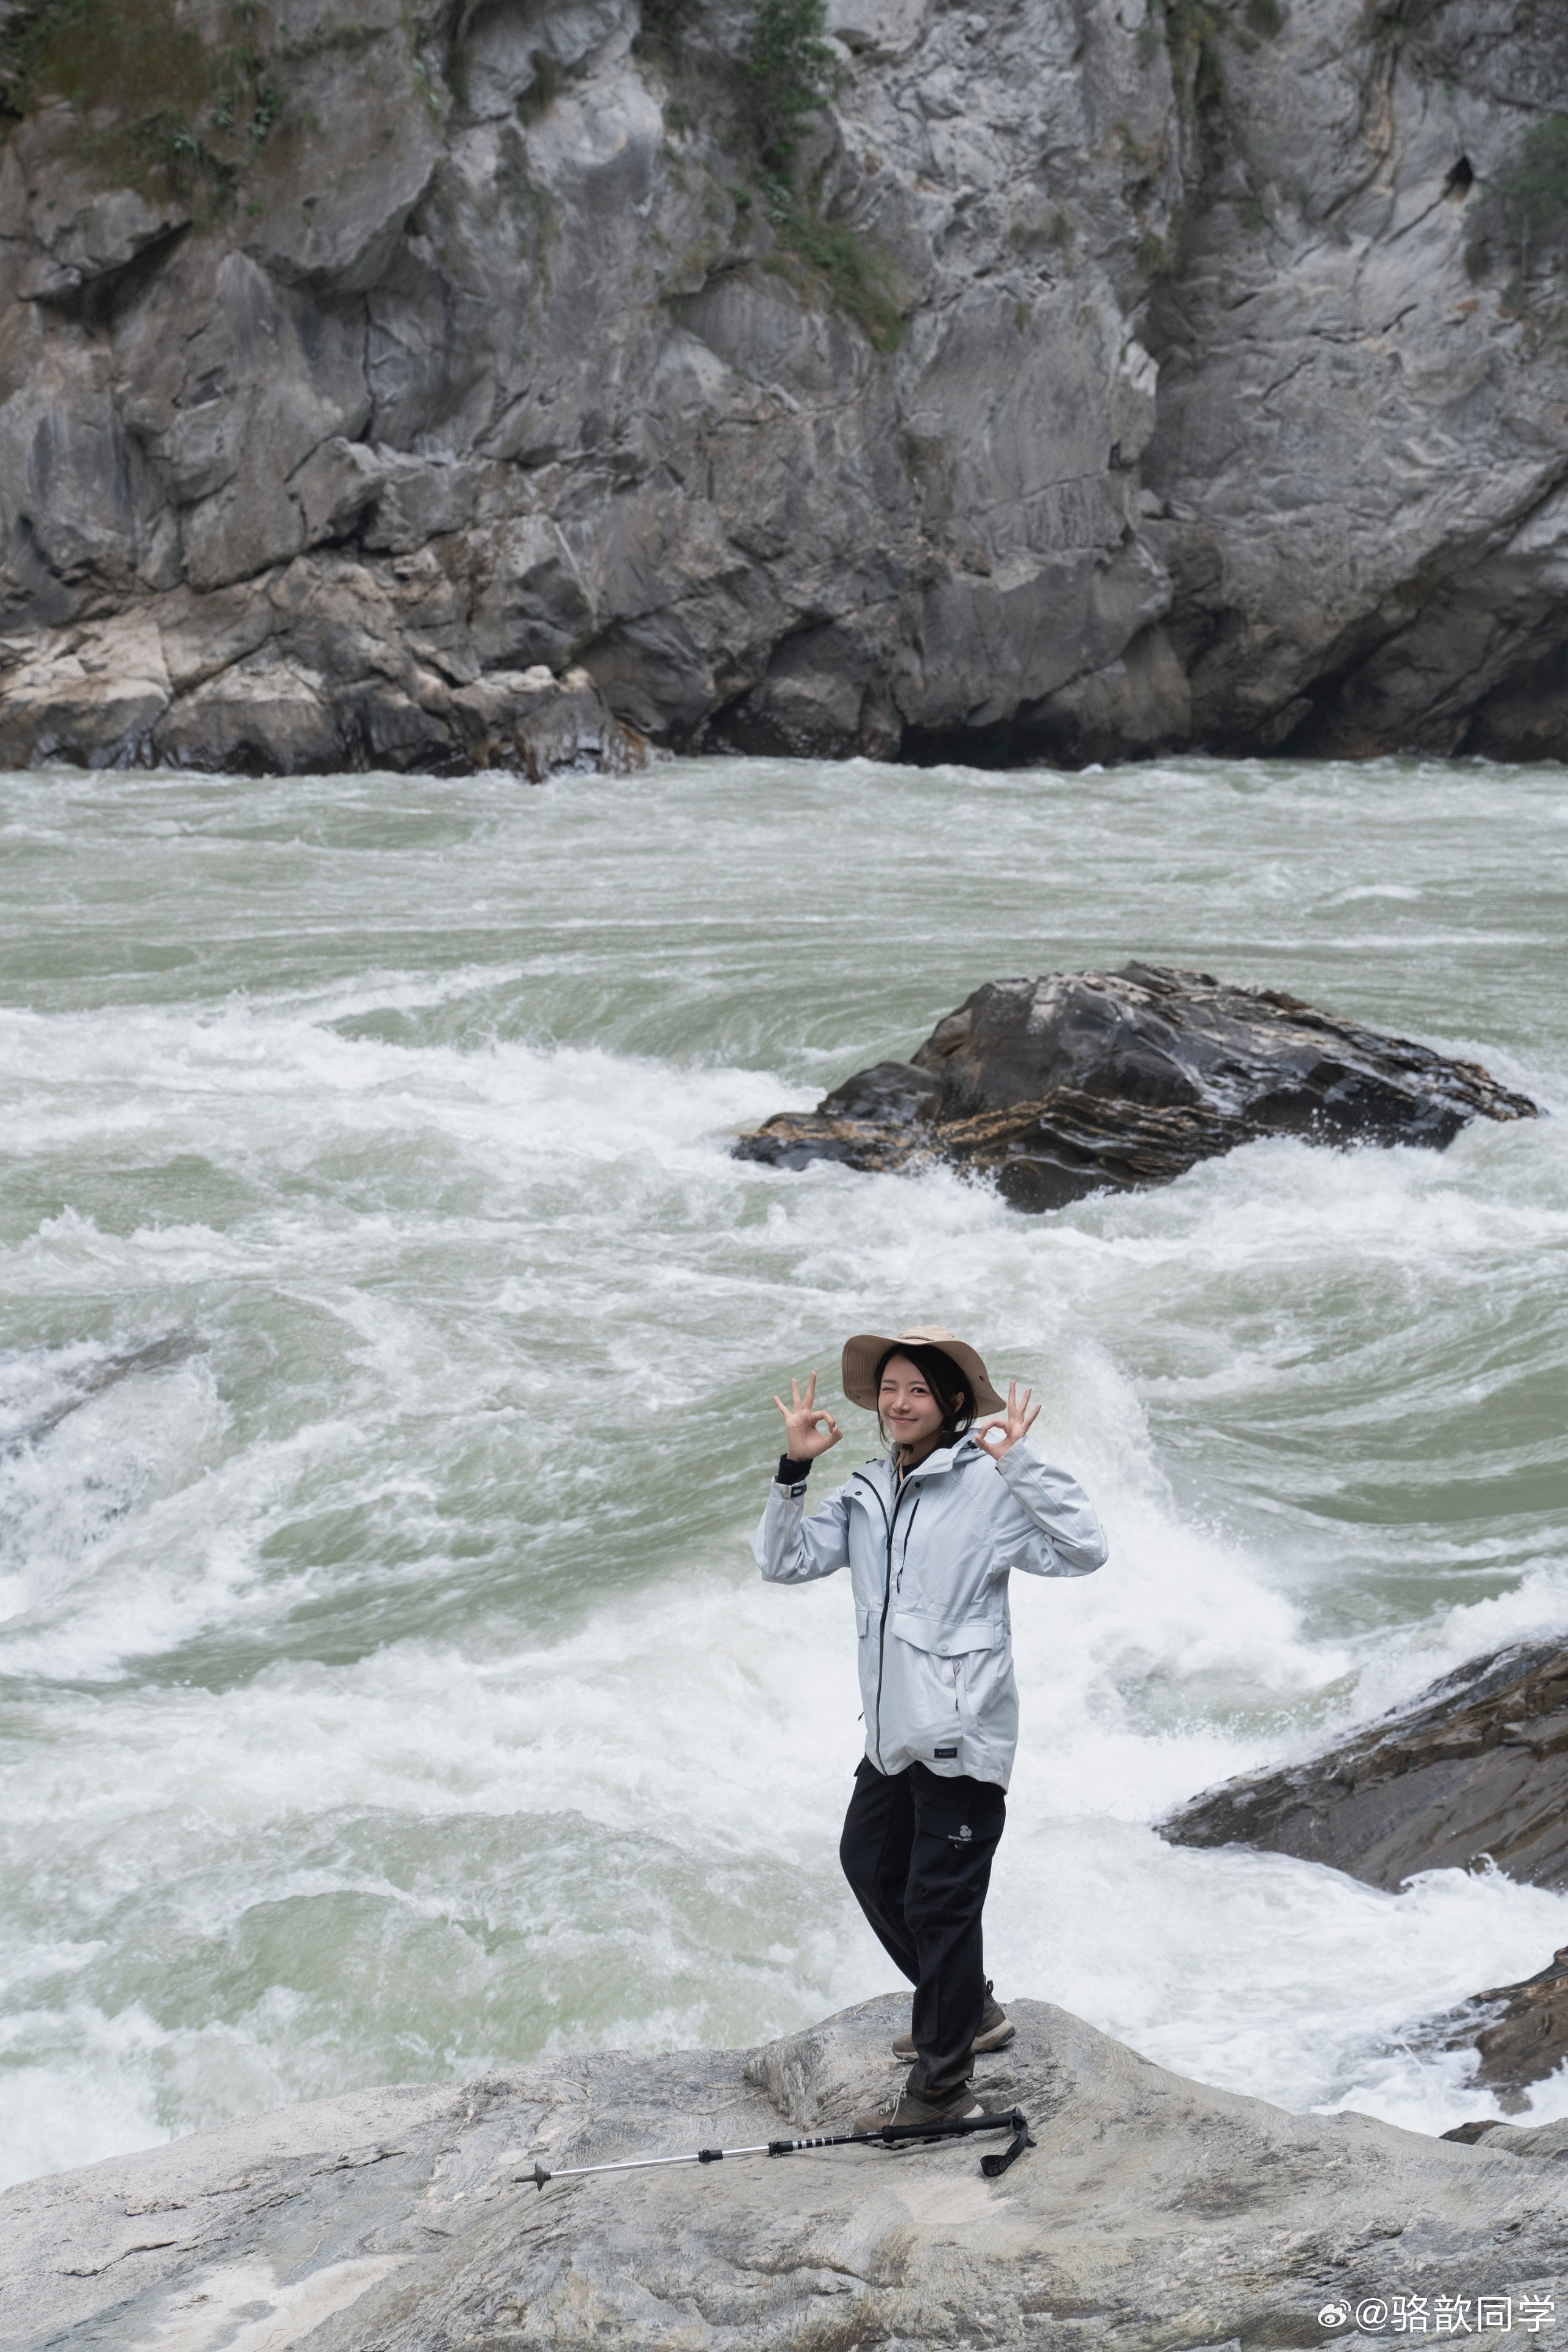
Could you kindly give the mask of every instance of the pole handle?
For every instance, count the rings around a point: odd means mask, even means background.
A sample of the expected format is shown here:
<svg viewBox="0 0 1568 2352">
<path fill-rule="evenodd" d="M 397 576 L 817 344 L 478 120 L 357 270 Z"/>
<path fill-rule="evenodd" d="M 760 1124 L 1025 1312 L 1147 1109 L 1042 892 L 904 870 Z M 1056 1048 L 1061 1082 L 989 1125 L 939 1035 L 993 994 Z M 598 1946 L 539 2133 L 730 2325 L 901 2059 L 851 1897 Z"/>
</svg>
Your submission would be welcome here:
<svg viewBox="0 0 1568 2352">
<path fill-rule="evenodd" d="M 871 2143 L 892 2146 L 915 2141 L 932 2141 L 978 2133 L 1005 2130 L 1027 2132 L 1027 2124 L 1020 2109 L 1015 2107 L 1009 2111 L 973 2117 L 954 2117 L 921 2125 L 888 2126 L 877 2133 L 857 2136 Z"/>
<path fill-rule="evenodd" d="M 915 2142 L 928 2144 L 976 2133 L 1009 2131 L 1015 2136 L 1012 2147 L 1003 2154 L 982 2158 L 982 2168 L 988 2177 L 996 2178 L 1027 2147 L 1035 2145 L 1023 2112 L 1016 2106 L 1007 2112 L 971 2117 L 954 2117 L 921 2124 L 889 2125 L 875 2132 L 841 2134 L 771 2141 L 766 2145 L 769 2157 L 848 2145 L 898 2147 Z"/>
</svg>

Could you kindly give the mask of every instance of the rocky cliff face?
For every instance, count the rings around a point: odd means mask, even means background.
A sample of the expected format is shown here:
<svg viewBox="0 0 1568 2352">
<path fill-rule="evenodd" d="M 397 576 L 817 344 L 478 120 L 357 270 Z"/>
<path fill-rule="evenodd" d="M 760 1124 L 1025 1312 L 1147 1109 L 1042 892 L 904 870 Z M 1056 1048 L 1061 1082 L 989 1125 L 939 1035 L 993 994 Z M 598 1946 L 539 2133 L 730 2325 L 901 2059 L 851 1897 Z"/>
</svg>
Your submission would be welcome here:
<svg viewBox="0 0 1568 2352">
<path fill-rule="evenodd" d="M 5 0 L 0 200 L 0 756 L 285 769 L 637 760 L 647 744 L 1074 760 L 1164 748 L 1568 751 L 1568 20 L 1545 0 L 830 0 L 840 84 L 796 160 L 793 198 L 761 173 L 743 74 L 742 0 Z"/>
</svg>

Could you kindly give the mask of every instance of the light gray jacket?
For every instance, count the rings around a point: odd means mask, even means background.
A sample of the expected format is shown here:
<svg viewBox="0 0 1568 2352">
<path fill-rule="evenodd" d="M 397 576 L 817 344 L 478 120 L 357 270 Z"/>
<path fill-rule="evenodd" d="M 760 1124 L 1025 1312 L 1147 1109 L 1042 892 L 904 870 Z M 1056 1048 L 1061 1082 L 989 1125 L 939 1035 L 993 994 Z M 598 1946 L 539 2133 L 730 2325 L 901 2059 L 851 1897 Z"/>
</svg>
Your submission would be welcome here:
<svg viewBox="0 0 1568 2352">
<path fill-rule="evenodd" d="M 896 1773 L 917 1760 L 937 1774 L 1008 1784 L 1016 1744 L 1018 1715 L 1007 1594 L 1012 1570 L 1045 1576 L 1082 1576 L 1103 1565 L 1109 1549 L 1094 1509 L 1069 1474 L 1047 1463 L 1021 1442 L 999 1458 L 988 1457 L 971 1434 L 933 1454 L 898 1482 L 890 1459 L 870 1462 L 837 1488 L 808 1519 L 804 1513 L 805 1484 L 773 1485 L 752 1548 L 763 1578 L 785 1583 L 813 1580 L 849 1565 L 854 1593 L 868 1756 L 883 1773 Z"/>
</svg>

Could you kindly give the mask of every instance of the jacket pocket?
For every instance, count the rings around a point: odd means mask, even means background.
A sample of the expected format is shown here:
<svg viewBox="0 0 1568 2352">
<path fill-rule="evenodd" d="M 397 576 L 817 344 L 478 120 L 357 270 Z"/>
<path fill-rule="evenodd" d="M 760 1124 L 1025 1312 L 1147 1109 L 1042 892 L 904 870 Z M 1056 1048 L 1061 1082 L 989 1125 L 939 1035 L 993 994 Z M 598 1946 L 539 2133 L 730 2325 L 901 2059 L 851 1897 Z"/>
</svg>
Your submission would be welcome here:
<svg viewBox="0 0 1568 2352">
<path fill-rule="evenodd" d="M 953 1658 L 1002 1647 L 1005 1637 L 1002 1628 L 990 1619 L 974 1618 L 957 1623 L 931 1619 L 910 1612 L 898 1612 L 891 1618 L 891 1631 L 913 1647 L 939 1658 Z"/>
<path fill-rule="evenodd" d="M 857 1633 L 859 1639 L 866 1639 L 873 1629 L 874 1613 L 868 1607 L 856 1606 Z"/>
</svg>

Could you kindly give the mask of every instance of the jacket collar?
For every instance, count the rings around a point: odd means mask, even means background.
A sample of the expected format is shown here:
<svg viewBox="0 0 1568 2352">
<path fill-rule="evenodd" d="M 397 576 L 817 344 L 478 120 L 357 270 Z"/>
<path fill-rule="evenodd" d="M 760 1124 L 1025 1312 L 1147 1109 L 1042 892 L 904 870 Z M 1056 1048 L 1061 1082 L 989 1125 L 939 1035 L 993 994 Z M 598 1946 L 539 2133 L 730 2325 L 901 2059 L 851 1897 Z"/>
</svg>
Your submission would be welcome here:
<svg viewBox="0 0 1568 2352">
<path fill-rule="evenodd" d="M 960 1467 L 980 1454 L 981 1449 L 973 1433 L 965 1433 L 953 1446 L 938 1449 L 909 1473 L 909 1476 L 915 1478 L 934 1475 Z"/>
<path fill-rule="evenodd" d="M 909 1480 L 922 1480 L 963 1466 L 981 1454 L 982 1450 L 973 1433 L 965 1433 L 953 1446 L 936 1450 L 907 1474 Z M 875 1464 L 885 1471 L 889 1491 L 895 1490 L 899 1484 L 894 1454 L 891 1450 Z"/>
</svg>

